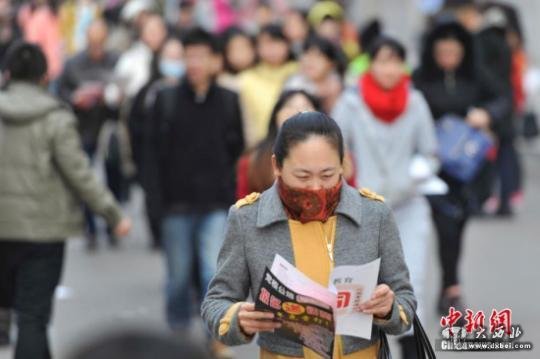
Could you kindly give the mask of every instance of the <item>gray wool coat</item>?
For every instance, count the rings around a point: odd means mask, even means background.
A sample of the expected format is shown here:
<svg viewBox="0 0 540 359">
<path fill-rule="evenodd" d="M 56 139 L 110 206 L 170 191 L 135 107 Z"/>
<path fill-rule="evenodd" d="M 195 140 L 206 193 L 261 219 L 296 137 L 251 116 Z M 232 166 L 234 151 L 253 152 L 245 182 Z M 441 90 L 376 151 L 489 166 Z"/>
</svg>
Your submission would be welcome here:
<svg viewBox="0 0 540 359">
<path fill-rule="evenodd" d="M 239 327 L 236 312 L 232 317 L 225 334 L 220 329 L 220 322 L 231 305 L 246 300 L 249 293 L 255 298 L 266 266 L 270 268 L 276 252 L 294 265 L 294 259 L 287 216 L 279 197 L 276 184 L 264 192 L 258 200 L 251 204 L 238 208 L 234 206 L 230 209 L 226 231 L 226 237 L 218 259 L 218 269 L 211 283 L 201 308 L 203 320 L 216 338 L 227 345 L 239 345 L 249 343 L 253 338 L 245 336 Z M 381 257 L 381 262 L 378 282 L 388 284 L 395 293 L 395 299 L 390 320 L 375 319 L 371 340 L 343 336 L 344 355 L 352 353 L 376 343 L 379 339 L 378 328 L 389 334 L 401 334 L 410 328 L 417 304 L 409 279 L 409 273 L 404 259 L 398 231 L 389 207 L 383 203 L 361 196 L 357 190 L 344 183 L 341 193 L 340 202 L 336 210 L 337 217 L 336 237 L 334 251 L 336 266 L 345 265 L 361 265 Z M 303 357 L 303 349 L 301 345 L 282 339 L 271 333 L 260 333 L 257 342 L 260 347 L 277 354 Z M 400 317 L 399 304 L 409 320 L 405 321 Z"/>
</svg>

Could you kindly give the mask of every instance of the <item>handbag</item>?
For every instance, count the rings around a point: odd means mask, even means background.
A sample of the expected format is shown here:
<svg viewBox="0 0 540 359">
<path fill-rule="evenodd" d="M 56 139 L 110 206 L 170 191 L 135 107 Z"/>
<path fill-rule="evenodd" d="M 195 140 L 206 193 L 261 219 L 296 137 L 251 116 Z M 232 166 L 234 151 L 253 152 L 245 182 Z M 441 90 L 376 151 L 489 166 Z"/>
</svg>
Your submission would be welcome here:
<svg viewBox="0 0 540 359">
<path fill-rule="evenodd" d="M 443 171 L 452 177 L 464 183 L 472 181 L 484 162 L 488 151 L 493 145 L 491 138 L 481 131 L 473 128 L 466 124 L 464 120 L 454 115 L 446 115 L 439 120 L 436 126 L 436 132 L 439 144 L 439 150 L 438 154 L 441 161 Z"/>
<path fill-rule="evenodd" d="M 436 359 L 436 355 L 427 335 L 416 313 L 413 320 L 414 337 L 416 342 L 417 357 L 420 359 Z M 391 359 L 392 357 L 387 337 L 385 332 L 379 329 L 379 333 L 381 342 L 378 355 L 378 359 Z"/>
<path fill-rule="evenodd" d="M 537 137 L 540 133 L 537 117 L 536 113 L 532 112 L 527 112 L 523 117 L 522 130 L 522 134 L 525 139 L 530 140 Z"/>
</svg>

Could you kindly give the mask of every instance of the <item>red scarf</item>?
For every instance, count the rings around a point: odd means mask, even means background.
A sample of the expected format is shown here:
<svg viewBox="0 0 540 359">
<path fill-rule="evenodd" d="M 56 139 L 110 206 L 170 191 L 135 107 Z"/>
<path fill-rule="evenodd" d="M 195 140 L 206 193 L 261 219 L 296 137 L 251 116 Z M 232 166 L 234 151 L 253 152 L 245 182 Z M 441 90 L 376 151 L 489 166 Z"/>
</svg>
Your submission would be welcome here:
<svg viewBox="0 0 540 359">
<path fill-rule="evenodd" d="M 393 123 L 404 111 L 408 101 L 409 87 L 410 77 L 405 75 L 403 77 L 394 88 L 387 90 L 383 89 L 376 81 L 369 72 L 360 78 L 360 85 L 361 95 L 365 102 L 377 119 L 389 124 Z"/>
<path fill-rule="evenodd" d="M 280 198 L 284 206 L 289 218 L 305 223 L 312 221 L 320 221 L 325 222 L 334 212 L 338 205 L 342 186 L 342 180 L 339 181 L 337 185 L 331 188 L 323 188 L 319 190 L 312 190 L 293 188 L 285 184 L 280 178 L 278 181 L 278 189 Z"/>
</svg>

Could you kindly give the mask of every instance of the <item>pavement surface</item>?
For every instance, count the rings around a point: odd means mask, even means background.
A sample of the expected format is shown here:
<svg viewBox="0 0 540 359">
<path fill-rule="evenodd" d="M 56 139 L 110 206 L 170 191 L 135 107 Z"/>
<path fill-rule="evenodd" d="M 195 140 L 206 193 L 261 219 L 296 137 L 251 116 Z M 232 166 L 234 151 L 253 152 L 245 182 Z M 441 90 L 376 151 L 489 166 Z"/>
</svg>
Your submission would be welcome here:
<svg viewBox="0 0 540 359">
<path fill-rule="evenodd" d="M 141 193 L 135 191 L 132 201 L 126 209 L 135 219 L 135 230 L 130 236 L 122 241 L 119 249 L 110 250 L 103 239 L 97 252 L 88 254 L 83 239 L 75 239 L 69 242 L 62 285 L 57 291 L 54 318 L 50 331 L 50 336 L 54 358 L 66 358 L 73 349 L 97 336 L 132 328 L 167 333 L 163 310 L 164 264 L 161 253 L 149 250 L 146 226 L 141 214 Z M 517 215 L 509 219 L 474 219 L 467 230 L 461 272 L 466 304 L 472 309 L 489 313 L 494 309 L 512 308 L 512 322 L 521 324 L 524 333 L 521 340 L 540 345 L 540 290 L 538 285 L 540 280 L 540 142 L 520 147 L 526 175 L 526 188 L 524 205 Z M 429 319 L 424 324 L 432 340 L 440 338 L 439 318 L 435 312 L 435 304 L 439 288 L 439 270 L 435 252 L 435 243 L 431 243 L 432 256 L 427 297 Z M 531 351 L 491 353 L 461 353 L 438 352 L 438 358 L 540 358 L 539 347 Z M 254 344 L 234 349 L 238 359 L 258 358 L 258 348 Z M 10 348 L 0 349 L 0 359 L 11 358 L 12 352 Z M 203 336 L 201 326 L 198 322 L 193 329 L 194 335 L 202 340 Z M 392 338 L 393 355 L 399 359 L 399 349 Z"/>
</svg>

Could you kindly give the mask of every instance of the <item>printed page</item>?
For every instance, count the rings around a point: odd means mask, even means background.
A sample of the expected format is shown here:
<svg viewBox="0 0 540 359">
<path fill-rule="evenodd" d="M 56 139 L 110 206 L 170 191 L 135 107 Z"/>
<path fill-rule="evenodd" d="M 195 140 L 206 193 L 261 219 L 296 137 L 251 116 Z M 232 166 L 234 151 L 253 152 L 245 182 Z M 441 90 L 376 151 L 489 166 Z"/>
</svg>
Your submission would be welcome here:
<svg viewBox="0 0 540 359">
<path fill-rule="evenodd" d="M 334 308 L 336 307 L 336 293 L 312 280 L 290 263 L 278 254 L 276 254 L 271 269 L 271 271 L 282 283 L 296 292 L 306 296 L 314 298 Z"/>
<path fill-rule="evenodd" d="M 267 267 L 255 301 L 255 308 L 259 311 L 269 311 L 275 313 L 275 320 L 281 322 L 282 326 L 274 331 L 274 334 L 303 345 L 315 351 L 325 359 L 331 359 L 334 345 L 334 330 L 335 326 L 333 312 L 333 308 L 313 298 L 298 294 L 279 280 Z"/>
<path fill-rule="evenodd" d="M 359 266 L 338 266 L 332 271 L 330 279 L 331 287 L 334 287 L 337 293 L 337 300 L 334 312 L 336 325 L 336 335 L 346 335 L 368 339 L 371 339 L 373 315 L 370 315 L 359 312 L 356 308 L 362 303 L 369 300 L 377 284 L 380 264 L 380 257 L 372 262 Z"/>
</svg>

